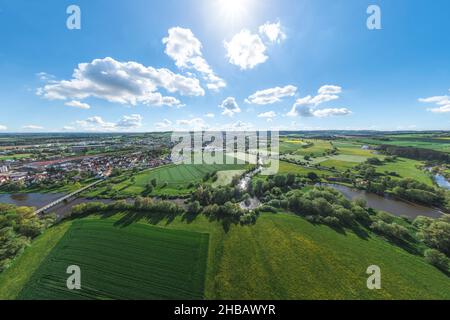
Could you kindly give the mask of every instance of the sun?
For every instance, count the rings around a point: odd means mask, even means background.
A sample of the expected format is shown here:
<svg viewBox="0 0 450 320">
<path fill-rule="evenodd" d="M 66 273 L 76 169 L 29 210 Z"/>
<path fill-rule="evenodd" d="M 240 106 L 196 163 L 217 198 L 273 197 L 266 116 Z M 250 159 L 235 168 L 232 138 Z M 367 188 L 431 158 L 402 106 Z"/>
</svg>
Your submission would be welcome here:
<svg viewBox="0 0 450 320">
<path fill-rule="evenodd" d="M 218 0 L 218 9 L 223 19 L 233 22 L 237 22 L 243 19 L 248 16 L 251 11 L 251 7 L 253 0 Z"/>
</svg>

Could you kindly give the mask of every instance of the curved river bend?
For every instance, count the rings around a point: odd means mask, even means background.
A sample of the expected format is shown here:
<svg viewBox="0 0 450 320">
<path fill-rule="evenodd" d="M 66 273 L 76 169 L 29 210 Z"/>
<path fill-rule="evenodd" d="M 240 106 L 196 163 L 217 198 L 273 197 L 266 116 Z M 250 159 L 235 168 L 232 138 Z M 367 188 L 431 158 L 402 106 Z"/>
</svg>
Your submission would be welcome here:
<svg viewBox="0 0 450 320">
<path fill-rule="evenodd" d="M 335 189 L 343 193 L 345 197 L 351 200 L 358 198 L 366 199 L 368 207 L 379 210 L 385 211 L 397 216 L 405 216 L 413 219 L 418 216 L 425 216 L 435 218 L 442 216 L 442 212 L 438 209 L 401 201 L 387 197 L 383 197 L 373 193 L 371 193 L 361 190 L 354 189 L 343 185 L 327 184 L 327 186 Z"/>
</svg>

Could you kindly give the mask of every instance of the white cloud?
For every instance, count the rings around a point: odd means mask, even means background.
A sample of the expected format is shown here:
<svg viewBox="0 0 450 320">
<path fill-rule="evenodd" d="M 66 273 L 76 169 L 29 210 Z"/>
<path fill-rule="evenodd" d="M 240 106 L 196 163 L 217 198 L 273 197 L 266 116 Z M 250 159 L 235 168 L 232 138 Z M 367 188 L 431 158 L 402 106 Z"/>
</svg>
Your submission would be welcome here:
<svg viewBox="0 0 450 320">
<path fill-rule="evenodd" d="M 0 125 L 0 131 L 3 131 L 8 129 L 6 126 L 2 125 Z"/>
<path fill-rule="evenodd" d="M 253 124 L 251 123 L 244 122 L 239 120 L 240 121 L 238 121 L 234 123 L 226 124 L 221 127 L 221 130 L 230 131 L 245 131 L 250 130 L 254 128 Z"/>
<path fill-rule="evenodd" d="M 259 118 L 272 118 L 276 117 L 276 112 L 272 111 L 267 111 L 269 112 L 265 112 L 258 115 Z"/>
<path fill-rule="evenodd" d="M 218 106 L 221 108 L 225 110 L 222 113 L 222 115 L 228 116 L 232 117 L 235 113 L 239 113 L 242 111 L 241 110 L 234 97 L 228 97 Z"/>
<path fill-rule="evenodd" d="M 30 130 L 41 130 L 45 128 L 43 127 L 38 125 L 30 124 L 31 125 L 26 125 L 22 127 L 23 129 Z"/>
<path fill-rule="evenodd" d="M 172 121 L 171 121 L 167 119 L 162 120 L 164 121 L 158 122 L 155 125 L 158 130 L 169 130 L 172 126 Z"/>
<path fill-rule="evenodd" d="M 177 120 L 176 123 L 178 126 L 182 126 L 185 129 L 199 130 L 203 130 L 209 128 L 209 125 L 201 118 L 192 118 L 194 119 L 183 120 Z"/>
<path fill-rule="evenodd" d="M 294 96 L 297 91 L 296 87 L 292 85 L 289 85 L 284 87 L 277 87 L 264 90 L 258 91 L 253 94 L 246 99 L 247 103 L 259 104 L 260 105 L 272 104 L 278 102 L 280 102 L 282 98 L 286 97 L 290 97 Z"/>
<path fill-rule="evenodd" d="M 343 116 L 352 114 L 352 112 L 346 108 L 327 108 L 323 109 L 313 110 L 312 113 L 313 116 L 323 118 L 321 117 L 339 116 Z"/>
<path fill-rule="evenodd" d="M 175 73 L 165 68 L 157 69 L 150 67 L 146 67 L 136 62 L 119 62 L 109 57 L 102 59 L 96 59 L 89 63 L 82 63 L 75 69 L 71 80 L 53 81 L 38 89 L 37 94 L 51 100 L 64 100 L 68 99 L 81 100 L 90 97 L 94 97 L 102 99 L 115 103 L 135 105 L 139 103 L 150 105 L 160 105 L 178 106 L 182 103 L 174 97 L 164 96 L 157 89 L 162 88 L 171 93 L 178 93 L 182 95 L 193 96 L 202 96 L 206 93 L 200 85 L 198 79 L 186 77 Z"/>
<path fill-rule="evenodd" d="M 205 117 L 210 118 L 214 118 L 215 116 L 215 114 L 213 113 L 207 113 L 205 116 Z"/>
<path fill-rule="evenodd" d="M 126 115 L 121 118 L 115 125 L 118 128 L 126 128 L 124 129 L 131 128 L 138 128 L 142 126 L 142 121 L 143 117 L 141 115 L 137 114 L 134 114 L 130 115 Z"/>
<path fill-rule="evenodd" d="M 340 86 L 332 85 L 325 85 L 320 88 L 319 87 L 318 93 L 321 94 L 338 94 L 342 93 L 342 89 Z"/>
<path fill-rule="evenodd" d="M 275 43 L 279 43 L 284 40 L 286 39 L 286 34 L 282 31 L 282 27 L 280 22 L 278 21 L 277 23 L 273 23 L 267 22 L 263 25 L 259 27 L 259 32 L 260 34 L 265 36 L 270 42 Z"/>
<path fill-rule="evenodd" d="M 56 77 L 53 75 L 49 74 L 45 72 L 40 72 L 35 75 L 40 79 L 38 80 L 45 81 L 51 81 Z"/>
<path fill-rule="evenodd" d="M 202 55 L 202 44 L 195 36 L 190 29 L 175 27 L 168 30 L 169 35 L 163 39 L 163 42 L 166 46 L 165 53 L 175 61 L 177 67 L 182 68 L 195 70 L 201 74 L 207 83 L 207 87 L 211 90 L 218 90 L 226 86 L 226 82 L 217 76 Z"/>
<path fill-rule="evenodd" d="M 258 34 L 253 34 L 248 30 L 244 29 L 234 36 L 229 42 L 225 41 L 224 45 L 227 51 L 227 56 L 230 63 L 239 66 L 241 70 L 252 69 L 257 65 L 266 61 L 269 57 L 265 54 L 266 50 L 266 47 L 261 39 Z"/>
<path fill-rule="evenodd" d="M 317 109 L 317 107 L 324 103 L 339 99 L 338 93 L 339 95 L 342 91 L 342 87 L 331 85 L 325 85 L 318 89 L 318 94 L 314 97 L 310 95 L 297 99 L 291 110 L 287 114 L 287 116 L 296 117 L 296 116 L 309 117 L 318 117 L 320 118 L 334 116 L 341 116 L 353 114 L 350 110 L 346 108 L 331 108 Z"/>
<path fill-rule="evenodd" d="M 82 103 L 82 102 L 75 100 L 71 100 L 73 101 L 66 102 L 65 105 L 68 106 L 76 108 L 85 109 L 90 109 L 90 105 L 86 103 Z"/>
<path fill-rule="evenodd" d="M 442 96 L 435 96 L 426 98 L 422 98 L 418 99 L 420 101 L 418 102 L 429 103 L 433 103 L 437 105 L 437 107 L 433 108 L 428 108 L 427 110 L 434 113 L 449 113 L 450 111 L 450 96 L 446 95 Z"/>
<path fill-rule="evenodd" d="M 65 126 L 61 129 L 63 129 L 63 131 L 75 131 L 76 129 L 75 127 L 71 126 Z"/>
<path fill-rule="evenodd" d="M 138 114 L 133 114 L 131 115 L 126 115 L 124 116 L 116 122 L 108 122 L 103 120 L 100 116 L 96 116 L 90 117 L 85 120 L 76 121 L 75 124 L 83 130 L 90 131 L 125 131 L 138 128 L 142 126 L 142 116 Z"/>
</svg>

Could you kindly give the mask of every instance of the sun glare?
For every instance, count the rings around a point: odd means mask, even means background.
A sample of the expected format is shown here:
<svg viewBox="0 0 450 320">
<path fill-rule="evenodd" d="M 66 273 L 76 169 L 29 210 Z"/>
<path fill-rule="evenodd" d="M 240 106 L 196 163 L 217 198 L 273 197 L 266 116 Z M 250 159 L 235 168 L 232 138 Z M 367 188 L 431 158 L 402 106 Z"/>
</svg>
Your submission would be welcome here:
<svg viewBox="0 0 450 320">
<path fill-rule="evenodd" d="M 218 0 L 218 8 L 222 17 L 227 20 L 233 22 L 238 22 L 244 18 L 248 15 L 251 9 L 250 7 L 252 0 Z"/>
</svg>

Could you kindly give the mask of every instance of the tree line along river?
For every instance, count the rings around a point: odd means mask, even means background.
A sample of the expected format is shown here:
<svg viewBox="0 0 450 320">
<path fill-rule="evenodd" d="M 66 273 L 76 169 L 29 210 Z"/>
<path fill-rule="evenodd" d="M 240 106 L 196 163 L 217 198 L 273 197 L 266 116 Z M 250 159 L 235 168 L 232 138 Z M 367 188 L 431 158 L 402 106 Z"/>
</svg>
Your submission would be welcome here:
<svg viewBox="0 0 450 320">
<path fill-rule="evenodd" d="M 414 218 L 420 215 L 436 218 L 442 215 L 442 212 L 438 209 L 402 201 L 397 200 L 389 197 L 385 197 L 381 196 L 361 190 L 354 189 L 346 186 L 333 184 L 326 184 L 331 187 L 343 193 L 349 199 L 362 198 L 366 200 L 369 207 L 388 212 L 397 216 L 406 216 L 410 218 Z M 31 193 L 27 194 L 0 194 L 0 203 L 6 203 L 21 206 L 30 206 L 40 208 L 64 196 L 64 194 L 58 193 Z M 79 203 L 93 201 L 87 199 L 79 198 L 67 205 L 58 205 L 55 209 L 58 215 L 63 214 L 75 204 Z M 443 188 L 450 190 L 450 183 L 442 175 L 436 174 L 435 177 L 436 184 Z"/>
</svg>

